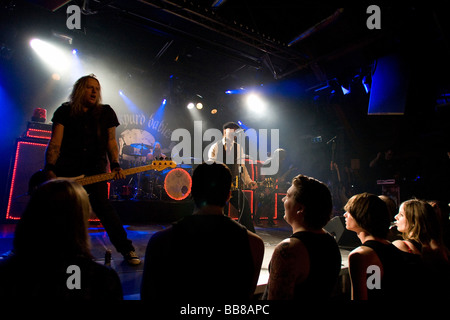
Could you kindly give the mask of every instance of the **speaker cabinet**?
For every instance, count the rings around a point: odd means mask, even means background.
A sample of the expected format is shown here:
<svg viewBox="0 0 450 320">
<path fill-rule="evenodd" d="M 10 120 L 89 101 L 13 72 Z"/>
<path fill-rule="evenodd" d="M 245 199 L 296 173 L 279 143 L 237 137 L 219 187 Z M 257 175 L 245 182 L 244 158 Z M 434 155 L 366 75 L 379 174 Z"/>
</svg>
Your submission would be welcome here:
<svg viewBox="0 0 450 320">
<path fill-rule="evenodd" d="M 17 143 L 12 173 L 10 177 L 10 187 L 6 215 L 6 220 L 16 220 L 20 218 L 29 200 L 28 189 L 29 181 L 33 174 L 44 168 L 45 152 L 47 145 L 47 141 L 38 142 L 31 140 L 19 139 Z"/>
<path fill-rule="evenodd" d="M 361 245 L 361 243 L 355 232 L 347 230 L 345 227 L 345 218 L 342 216 L 332 218 L 324 228 L 327 231 L 332 235 L 333 235 L 336 240 L 338 246 L 344 249 L 353 249 Z"/>
</svg>

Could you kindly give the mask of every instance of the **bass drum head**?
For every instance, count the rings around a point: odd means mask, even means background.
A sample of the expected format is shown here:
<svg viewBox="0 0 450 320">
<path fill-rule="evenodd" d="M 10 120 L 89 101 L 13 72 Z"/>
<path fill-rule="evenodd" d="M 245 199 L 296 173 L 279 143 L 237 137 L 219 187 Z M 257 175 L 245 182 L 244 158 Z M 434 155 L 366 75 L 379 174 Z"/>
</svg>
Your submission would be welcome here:
<svg viewBox="0 0 450 320">
<path fill-rule="evenodd" d="M 185 170 L 181 168 L 175 168 L 168 173 L 165 178 L 164 183 L 164 189 L 167 194 L 171 199 L 178 200 L 182 200 L 188 197 L 191 192 L 192 184 L 192 179 L 189 173 Z"/>
</svg>

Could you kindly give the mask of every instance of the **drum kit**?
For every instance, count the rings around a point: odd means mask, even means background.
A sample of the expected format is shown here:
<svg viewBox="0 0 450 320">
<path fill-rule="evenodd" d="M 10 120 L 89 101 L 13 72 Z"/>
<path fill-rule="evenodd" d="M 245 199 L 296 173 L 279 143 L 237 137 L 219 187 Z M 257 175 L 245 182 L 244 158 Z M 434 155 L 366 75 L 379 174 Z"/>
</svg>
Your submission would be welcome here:
<svg viewBox="0 0 450 320">
<path fill-rule="evenodd" d="M 190 196 L 192 184 L 192 174 L 193 166 L 190 164 L 177 164 L 175 168 L 167 168 L 161 171 L 153 170 L 143 172 L 128 176 L 125 180 L 117 180 L 112 182 L 111 199 L 122 200 L 174 200 L 179 201 L 187 198 Z M 154 159 L 152 152 L 153 146 L 142 143 L 136 143 L 128 145 L 123 145 L 120 160 L 122 168 L 126 169 L 151 164 L 153 160 L 167 160 L 171 160 L 166 156 Z M 187 162 L 191 163 L 195 158 L 182 158 L 183 162 Z M 134 159 L 130 160 L 124 159 L 123 155 L 127 155 L 126 159 Z"/>
<path fill-rule="evenodd" d="M 143 165 L 147 163 L 147 157 L 151 154 L 152 146 L 147 144 L 141 143 L 135 143 L 137 144 L 123 145 L 121 155 L 121 166 L 124 168 L 129 168 L 138 166 Z M 125 160 L 124 155 L 128 156 Z"/>
</svg>

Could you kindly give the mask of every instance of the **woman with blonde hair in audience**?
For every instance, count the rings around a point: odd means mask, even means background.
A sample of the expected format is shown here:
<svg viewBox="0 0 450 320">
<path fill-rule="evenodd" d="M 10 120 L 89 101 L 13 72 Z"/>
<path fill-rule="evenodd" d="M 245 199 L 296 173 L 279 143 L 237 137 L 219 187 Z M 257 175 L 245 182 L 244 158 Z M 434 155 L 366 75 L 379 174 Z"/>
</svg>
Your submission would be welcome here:
<svg viewBox="0 0 450 320">
<path fill-rule="evenodd" d="M 16 228 L 13 243 L 13 255 L 0 263 L 0 298 L 34 300 L 123 300 L 121 281 L 115 271 L 94 261 L 90 251 L 90 240 L 88 230 L 88 219 L 91 212 L 91 208 L 88 195 L 81 185 L 73 181 L 62 179 L 55 179 L 44 183 L 35 190 Z"/>
<path fill-rule="evenodd" d="M 344 216 L 347 230 L 356 232 L 362 244 L 351 252 L 348 257 L 349 271 L 351 283 L 352 300 L 395 299 L 401 290 L 410 290 L 420 285 L 419 275 L 414 267 L 419 265 L 420 257 L 403 252 L 394 246 L 387 239 L 390 223 L 389 213 L 385 202 L 374 194 L 363 193 L 352 196 L 344 207 L 345 211 Z"/>
<path fill-rule="evenodd" d="M 430 204 L 425 201 L 417 199 L 411 199 L 403 202 L 400 206 L 399 213 L 395 216 L 396 222 L 397 230 L 402 233 L 403 240 L 394 241 L 393 244 L 403 251 L 416 254 L 424 255 L 426 258 L 441 259 L 448 262 L 449 260 L 448 253 L 443 243 L 442 234 L 442 229 L 437 216 L 436 212 Z"/>
<path fill-rule="evenodd" d="M 450 283 L 450 273 L 449 252 L 443 242 L 442 229 L 436 210 L 426 201 L 415 199 L 411 199 L 404 202 L 400 205 L 399 213 L 395 216 L 397 229 L 402 233 L 403 239 L 394 241 L 393 244 L 401 250 L 421 256 L 424 264 L 426 278 L 430 295 L 435 295 L 441 299 L 443 292 L 448 298 L 450 295 L 449 289 Z"/>
</svg>

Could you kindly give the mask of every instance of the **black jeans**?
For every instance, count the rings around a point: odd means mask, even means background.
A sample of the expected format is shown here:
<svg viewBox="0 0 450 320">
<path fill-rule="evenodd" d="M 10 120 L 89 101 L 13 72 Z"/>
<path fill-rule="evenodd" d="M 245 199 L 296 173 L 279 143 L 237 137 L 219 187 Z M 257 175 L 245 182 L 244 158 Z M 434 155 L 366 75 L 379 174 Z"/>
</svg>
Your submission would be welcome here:
<svg viewBox="0 0 450 320">
<path fill-rule="evenodd" d="M 84 186 L 89 196 L 91 205 L 94 212 L 101 222 L 109 237 L 111 242 L 119 253 L 125 254 L 135 250 L 132 244 L 132 241 L 127 238 L 126 232 L 115 209 L 109 201 L 108 196 L 107 182 L 100 182 L 95 184 Z"/>
</svg>

